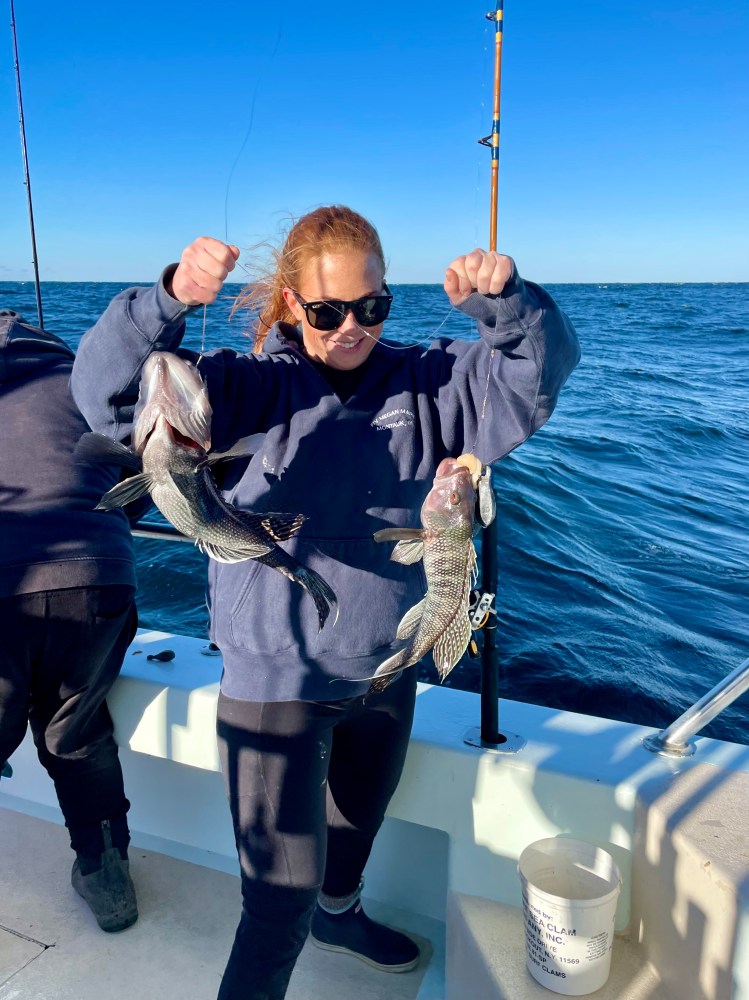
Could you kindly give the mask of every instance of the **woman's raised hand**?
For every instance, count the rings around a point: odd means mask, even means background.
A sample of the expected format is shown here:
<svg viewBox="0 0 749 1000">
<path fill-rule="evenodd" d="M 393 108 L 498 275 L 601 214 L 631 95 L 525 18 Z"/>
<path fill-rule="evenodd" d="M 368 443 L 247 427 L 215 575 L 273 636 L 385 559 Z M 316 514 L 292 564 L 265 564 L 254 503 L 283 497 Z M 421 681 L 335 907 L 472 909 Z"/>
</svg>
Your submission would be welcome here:
<svg viewBox="0 0 749 1000">
<path fill-rule="evenodd" d="M 184 250 L 179 263 L 166 290 L 176 299 L 186 305 L 191 306 L 211 303 L 216 299 L 228 275 L 234 268 L 240 252 L 236 246 L 224 243 L 211 237 L 199 237 Z"/>
<path fill-rule="evenodd" d="M 444 287 L 452 305 L 457 306 L 467 299 L 472 292 L 477 291 L 482 294 L 500 294 L 513 272 L 513 262 L 511 258 L 493 251 L 486 251 L 477 248 L 470 253 L 456 258 L 447 268 L 445 278 Z"/>
</svg>

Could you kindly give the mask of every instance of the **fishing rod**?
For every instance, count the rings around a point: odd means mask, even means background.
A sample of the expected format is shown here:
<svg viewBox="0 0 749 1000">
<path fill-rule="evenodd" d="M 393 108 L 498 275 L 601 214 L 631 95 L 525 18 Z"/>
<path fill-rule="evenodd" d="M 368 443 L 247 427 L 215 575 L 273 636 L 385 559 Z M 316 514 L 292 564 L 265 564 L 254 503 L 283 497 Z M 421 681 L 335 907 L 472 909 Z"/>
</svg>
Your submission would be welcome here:
<svg viewBox="0 0 749 1000">
<path fill-rule="evenodd" d="M 489 249 L 493 251 L 497 249 L 498 191 L 500 122 L 501 66 L 503 30 L 503 0 L 497 0 L 495 11 L 490 12 L 485 15 L 487 19 L 495 22 L 495 49 L 492 128 L 490 135 L 478 140 L 480 144 L 487 146 L 491 149 L 491 189 Z"/>
<path fill-rule="evenodd" d="M 41 329 L 44 325 L 43 318 L 40 282 L 38 264 L 30 177 L 28 163 L 27 149 L 21 84 L 16 31 L 16 27 L 13 0 L 10 0 L 11 29 L 13 38 L 14 64 L 19 112 L 19 119 L 24 170 L 24 181 L 27 191 L 28 210 L 30 226 L 33 260 L 38 318 L 38 324 Z"/>
<path fill-rule="evenodd" d="M 516 752 L 526 741 L 513 733 L 501 734 L 498 728 L 499 679 L 497 658 L 496 621 L 496 609 L 493 605 L 498 590 L 497 516 L 483 529 L 481 552 L 481 588 L 471 622 L 483 624 L 481 655 L 481 721 L 479 730 L 471 729 L 464 739 L 466 743 L 501 752 Z M 486 14 L 486 18 L 495 24 L 495 48 L 492 133 L 477 141 L 491 149 L 491 187 L 489 249 L 494 252 L 497 248 L 501 71 L 503 28 L 503 0 L 497 0 L 495 10 Z M 486 624 L 493 614 L 494 623 Z"/>
</svg>

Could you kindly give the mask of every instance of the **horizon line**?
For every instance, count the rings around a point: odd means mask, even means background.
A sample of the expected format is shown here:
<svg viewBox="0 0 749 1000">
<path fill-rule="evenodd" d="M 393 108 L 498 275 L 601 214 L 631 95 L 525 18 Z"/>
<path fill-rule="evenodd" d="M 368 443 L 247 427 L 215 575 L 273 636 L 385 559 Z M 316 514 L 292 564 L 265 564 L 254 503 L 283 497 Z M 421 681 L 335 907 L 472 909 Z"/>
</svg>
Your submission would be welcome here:
<svg viewBox="0 0 749 1000">
<path fill-rule="evenodd" d="M 535 283 L 542 285 L 594 285 L 598 286 L 619 285 L 718 285 L 727 284 L 738 285 L 749 284 L 749 278 L 741 280 L 735 279 L 718 279 L 697 281 L 689 279 L 647 280 L 596 279 L 592 280 L 540 281 Z M 153 281 L 116 279 L 40 279 L 40 285 L 49 284 L 113 284 L 129 286 L 150 286 L 157 283 Z M 425 286 L 442 287 L 442 282 L 416 281 L 398 281 L 392 280 L 388 283 L 397 286 Z M 36 284 L 33 278 L 21 279 L 0 278 L 0 284 Z M 223 286 L 245 287 L 254 283 L 249 281 L 237 282 L 226 281 Z"/>
</svg>

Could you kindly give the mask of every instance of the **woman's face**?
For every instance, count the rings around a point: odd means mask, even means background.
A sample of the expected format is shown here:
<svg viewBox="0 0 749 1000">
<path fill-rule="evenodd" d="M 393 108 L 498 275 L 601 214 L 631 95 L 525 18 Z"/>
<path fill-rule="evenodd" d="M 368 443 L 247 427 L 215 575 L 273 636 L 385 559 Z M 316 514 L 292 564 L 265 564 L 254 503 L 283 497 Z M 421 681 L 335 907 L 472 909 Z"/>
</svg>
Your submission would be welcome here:
<svg viewBox="0 0 749 1000">
<path fill-rule="evenodd" d="M 342 253 L 324 254 L 306 265 L 302 272 L 299 286 L 293 290 L 306 302 L 330 299 L 353 301 L 366 296 L 384 294 L 384 276 L 381 262 L 376 255 L 365 251 L 355 250 Z M 352 312 L 348 311 L 341 325 L 333 331 L 318 331 L 308 323 L 304 310 L 288 287 L 284 292 L 285 299 L 297 322 L 301 324 L 304 347 L 308 357 L 340 370 L 353 370 L 362 364 L 368 357 L 381 334 L 383 325 L 363 328 L 357 324 Z"/>
</svg>

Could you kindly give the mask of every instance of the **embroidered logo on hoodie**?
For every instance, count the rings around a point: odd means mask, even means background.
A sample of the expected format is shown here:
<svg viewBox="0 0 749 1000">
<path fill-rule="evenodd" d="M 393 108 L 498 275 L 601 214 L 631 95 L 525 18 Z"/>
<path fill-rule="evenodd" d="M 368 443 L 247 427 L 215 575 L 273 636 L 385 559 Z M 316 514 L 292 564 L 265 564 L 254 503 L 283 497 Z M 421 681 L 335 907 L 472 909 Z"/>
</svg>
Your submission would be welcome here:
<svg viewBox="0 0 749 1000">
<path fill-rule="evenodd" d="M 372 422 L 372 426 L 379 430 L 394 429 L 400 427 L 414 426 L 415 417 L 413 412 L 406 408 L 396 408 L 378 416 Z"/>
</svg>

